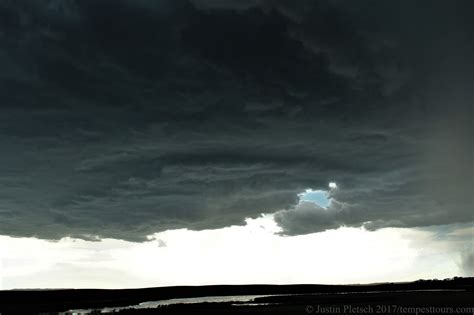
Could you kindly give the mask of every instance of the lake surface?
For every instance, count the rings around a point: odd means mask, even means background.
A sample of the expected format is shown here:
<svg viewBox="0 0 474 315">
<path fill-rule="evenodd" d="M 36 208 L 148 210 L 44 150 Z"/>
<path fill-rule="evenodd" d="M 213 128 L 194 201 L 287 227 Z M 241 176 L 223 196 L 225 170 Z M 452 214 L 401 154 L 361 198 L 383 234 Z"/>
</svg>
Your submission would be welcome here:
<svg viewBox="0 0 474 315">
<path fill-rule="evenodd" d="M 99 311 L 102 313 L 111 313 L 122 310 L 129 309 L 148 309 L 177 304 L 192 304 L 205 303 L 236 302 L 235 306 L 262 306 L 272 304 L 280 304 L 278 303 L 256 302 L 255 299 L 265 297 L 305 296 L 343 295 L 385 293 L 397 293 L 420 292 L 460 292 L 464 290 L 452 289 L 432 289 L 430 290 L 404 290 L 382 291 L 375 290 L 360 292 L 333 292 L 321 293 L 323 292 L 304 294 L 278 294 L 256 295 L 244 295 L 222 296 L 210 296 L 187 298 L 177 298 L 143 302 L 135 305 L 125 306 L 109 307 L 94 309 L 75 309 L 59 314 L 63 315 L 64 314 L 85 315 L 90 314 L 94 311 Z"/>
<path fill-rule="evenodd" d="M 281 296 L 279 295 L 239 295 L 235 296 L 208 296 L 204 297 L 184 298 L 180 298 L 164 300 L 152 301 L 144 302 L 134 305 L 127 306 L 109 307 L 102 308 L 96 309 L 80 309 L 70 310 L 66 312 L 59 314 L 73 314 L 82 315 L 89 314 L 93 312 L 98 310 L 102 313 L 111 313 L 117 311 L 128 309 L 145 309 L 176 304 L 186 304 L 209 303 L 228 302 L 245 303 L 241 305 L 263 305 L 268 303 L 252 303 L 256 298 L 274 296 Z M 248 304 L 244 302 L 249 302 Z"/>
</svg>

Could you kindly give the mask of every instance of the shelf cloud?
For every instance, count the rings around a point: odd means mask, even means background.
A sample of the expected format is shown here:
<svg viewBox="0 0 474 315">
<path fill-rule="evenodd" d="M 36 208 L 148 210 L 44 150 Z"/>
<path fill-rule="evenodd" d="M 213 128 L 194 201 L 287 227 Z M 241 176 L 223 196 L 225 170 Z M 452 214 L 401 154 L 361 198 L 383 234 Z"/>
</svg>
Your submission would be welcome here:
<svg viewBox="0 0 474 315">
<path fill-rule="evenodd" d="M 284 235 L 306 234 L 346 226 L 364 227 L 370 231 L 386 227 L 413 227 L 473 221 L 473 103 L 472 76 L 474 65 L 473 22 L 469 15 L 474 5 L 471 1 L 398 1 L 394 2 L 348 1 L 183 1 L 179 0 L 59 1 L 24 2 L 0 0 L 0 144 L 0 234 L 55 239 L 67 236 L 96 240 L 104 237 L 139 241 L 156 232 L 180 228 L 199 230 L 245 224 L 245 218 L 256 218 L 262 213 L 273 214 Z M 330 182 L 336 185 L 330 192 L 332 201 L 326 210 L 308 202 L 298 203 L 298 194 L 306 189 L 325 190 Z"/>
</svg>

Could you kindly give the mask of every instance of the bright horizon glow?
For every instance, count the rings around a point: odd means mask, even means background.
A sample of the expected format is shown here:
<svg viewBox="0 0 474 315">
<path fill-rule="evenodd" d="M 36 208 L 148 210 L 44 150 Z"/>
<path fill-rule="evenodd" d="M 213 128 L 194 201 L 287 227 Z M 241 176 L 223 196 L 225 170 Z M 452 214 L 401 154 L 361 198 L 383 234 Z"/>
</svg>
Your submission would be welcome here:
<svg viewBox="0 0 474 315">
<path fill-rule="evenodd" d="M 342 228 L 319 233 L 288 237 L 275 235 L 280 229 L 274 221 L 272 215 L 264 215 L 256 219 L 247 219 L 245 226 L 234 226 L 215 230 L 193 231 L 184 229 L 167 231 L 154 234 L 149 242 L 135 243 L 111 239 L 95 242 L 66 238 L 54 242 L 29 238 L 0 237 L 0 257 L 3 262 L 2 276 L 4 289 L 28 288 L 117 288 L 185 285 L 265 283 L 276 284 L 315 283 L 336 284 L 408 281 L 423 278 L 445 278 L 460 275 L 459 257 L 462 250 L 457 243 L 449 238 L 434 243 L 435 233 L 423 230 L 389 228 L 371 232 L 358 228 Z M 464 227 L 453 232 L 453 237 L 466 232 Z"/>
</svg>

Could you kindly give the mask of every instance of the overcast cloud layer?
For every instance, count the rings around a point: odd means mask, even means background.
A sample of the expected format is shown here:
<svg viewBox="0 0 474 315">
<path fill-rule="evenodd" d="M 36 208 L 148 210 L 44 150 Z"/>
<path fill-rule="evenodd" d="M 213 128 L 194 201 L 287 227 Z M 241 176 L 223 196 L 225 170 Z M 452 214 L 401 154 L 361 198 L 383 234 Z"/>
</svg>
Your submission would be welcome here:
<svg viewBox="0 0 474 315">
<path fill-rule="evenodd" d="M 474 30 L 472 1 L 291 1 L 72 0 L 16 1 L 0 0 L 0 234 L 57 239 L 66 236 L 86 238 L 105 237 L 140 241 L 150 234 L 174 228 L 207 229 L 243 224 L 245 218 L 273 212 L 285 235 L 305 234 L 343 226 L 363 226 L 370 230 L 386 227 L 411 227 L 473 221 L 473 116 Z M 307 188 L 326 189 L 329 182 L 338 183 L 328 210 L 309 203 L 297 204 L 297 194 Z"/>
</svg>

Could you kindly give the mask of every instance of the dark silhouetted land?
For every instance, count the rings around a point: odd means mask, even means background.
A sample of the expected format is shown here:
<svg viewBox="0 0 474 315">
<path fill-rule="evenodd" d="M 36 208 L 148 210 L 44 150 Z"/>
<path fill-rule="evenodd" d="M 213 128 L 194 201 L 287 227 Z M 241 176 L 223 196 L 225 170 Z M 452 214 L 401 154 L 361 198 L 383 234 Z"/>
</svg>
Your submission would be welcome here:
<svg viewBox="0 0 474 315">
<path fill-rule="evenodd" d="M 116 311 L 120 314 L 212 314 L 230 313 L 235 314 L 320 314 L 325 313 L 354 314 L 364 312 L 368 314 L 431 314 L 446 313 L 473 314 L 474 306 L 474 278 L 455 278 L 443 280 L 420 280 L 408 283 L 392 283 L 357 285 L 232 285 L 188 286 L 111 290 L 85 289 L 43 290 L 22 290 L 0 291 L 0 314 L 17 314 L 56 313 L 76 309 L 100 309 L 106 307 L 114 307 L 135 305 L 142 302 L 164 300 L 179 298 L 190 298 L 216 296 L 262 295 L 269 296 L 255 298 L 252 302 L 227 302 L 184 304 L 173 304 L 150 309 L 129 309 Z"/>
</svg>

